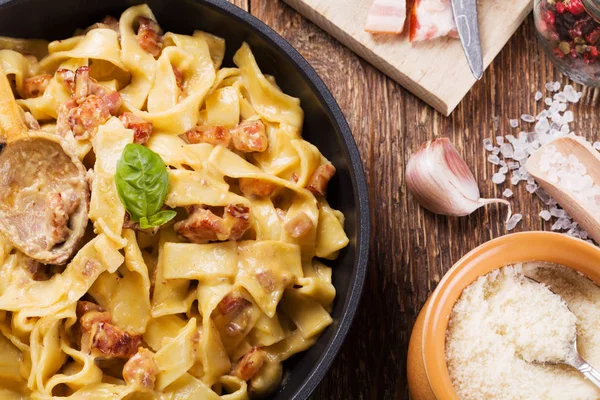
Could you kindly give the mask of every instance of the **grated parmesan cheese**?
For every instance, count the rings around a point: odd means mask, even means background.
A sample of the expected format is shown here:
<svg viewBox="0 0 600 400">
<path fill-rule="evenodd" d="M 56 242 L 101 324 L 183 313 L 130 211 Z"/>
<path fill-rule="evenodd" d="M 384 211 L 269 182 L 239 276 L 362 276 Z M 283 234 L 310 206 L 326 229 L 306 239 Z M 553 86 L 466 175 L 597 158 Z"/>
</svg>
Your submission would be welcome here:
<svg viewBox="0 0 600 400">
<path fill-rule="evenodd" d="M 578 347 L 582 357 L 595 366 L 600 366 L 600 332 L 594 328 L 600 325 L 600 288 L 583 276 L 566 267 L 544 263 L 531 262 L 502 268 L 481 277 L 463 291 L 451 314 L 446 337 L 446 357 L 451 378 L 458 396 L 462 399 L 574 399 L 600 399 L 600 391 L 570 366 L 532 363 L 525 360 L 556 361 L 568 350 L 560 343 L 568 342 L 577 334 Z M 523 276 L 530 277 L 544 284 L 532 283 Z M 548 286 L 557 296 L 543 285 Z"/>
</svg>

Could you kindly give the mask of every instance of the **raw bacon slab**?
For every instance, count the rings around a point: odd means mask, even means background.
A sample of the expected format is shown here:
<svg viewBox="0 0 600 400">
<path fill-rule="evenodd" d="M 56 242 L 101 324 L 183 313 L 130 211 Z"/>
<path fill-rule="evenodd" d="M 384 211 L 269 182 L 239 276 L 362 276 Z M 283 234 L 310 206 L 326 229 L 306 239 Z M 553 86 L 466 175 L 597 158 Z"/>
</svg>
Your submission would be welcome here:
<svg viewBox="0 0 600 400">
<path fill-rule="evenodd" d="M 365 27 L 365 30 L 372 33 L 387 33 L 398 34 L 402 32 L 406 18 L 406 0 L 374 0 L 374 1 L 369 10 Z"/>
<path fill-rule="evenodd" d="M 413 42 L 434 39 L 439 37 L 448 36 L 458 38 L 457 28 L 454 19 L 450 0 L 415 0 L 410 17 L 410 41 Z"/>
</svg>

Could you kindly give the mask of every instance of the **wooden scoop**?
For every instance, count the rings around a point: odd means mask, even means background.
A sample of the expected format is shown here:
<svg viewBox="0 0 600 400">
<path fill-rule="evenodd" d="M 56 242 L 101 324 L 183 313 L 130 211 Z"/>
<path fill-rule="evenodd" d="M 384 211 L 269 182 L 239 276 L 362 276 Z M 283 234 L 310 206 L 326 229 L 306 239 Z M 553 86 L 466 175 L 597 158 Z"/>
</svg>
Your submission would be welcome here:
<svg viewBox="0 0 600 400">
<path fill-rule="evenodd" d="M 529 174 L 533 176 L 540 186 L 557 201 L 560 205 L 575 221 L 579 223 L 596 242 L 600 244 L 600 215 L 594 215 L 581 201 L 576 198 L 572 192 L 548 181 L 547 173 L 541 171 L 540 162 L 545 148 L 549 146 L 554 146 L 558 152 L 566 156 L 572 154 L 576 156 L 580 162 L 586 166 L 587 174 L 591 176 L 596 185 L 600 185 L 600 156 L 597 151 L 586 141 L 581 142 L 571 137 L 565 137 L 554 140 L 539 149 L 528 159 L 526 166 Z"/>
<path fill-rule="evenodd" d="M 63 264 L 69 259 L 83 235 L 88 221 L 89 193 L 85 168 L 66 141 L 58 135 L 40 131 L 28 130 L 24 121 L 23 112 L 16 102 L 8 80 L 4 71 L 0 65 L 0 134 L 3 140 L 0 144 L 0 231 L 18 249 L 28 256 L 45 264 Z"/>
</svg>

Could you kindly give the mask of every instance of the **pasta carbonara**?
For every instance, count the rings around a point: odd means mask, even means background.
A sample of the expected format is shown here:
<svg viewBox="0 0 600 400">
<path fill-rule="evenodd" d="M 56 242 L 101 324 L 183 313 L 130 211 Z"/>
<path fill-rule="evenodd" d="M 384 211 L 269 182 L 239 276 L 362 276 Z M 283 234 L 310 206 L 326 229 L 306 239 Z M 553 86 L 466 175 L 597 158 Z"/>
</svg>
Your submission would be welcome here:
<svg viewBox="0 0 600 400">
<path fill-rule="evenodd" d="M 343 228 L 344 215 L 328 206 L 324 191 L 336 168 L 315 147 L 301 138 L 303 115 L 299 100 L 282 93 L 273 78 L 262 74 L 248 45 L 244 44 L 232 58 L 236 68 L 221 68 L 225 52 L 224 39 L 197 30 L 192 36 L 162 32 L 148 5 L 140 5 L 127 9 L 118 20 L 110 17 L 69 39 L 49 42 L 0 38 L 0 62 L 9 78 L 30 127 L 62 136 L 86 167 L 91 194 L 88 229 L 74 257 L 64 266 L 43 265 L 13 248 L 9 237 L 0 239 L 0 399 L 245 399 L 269 394 L 280 385 L 283 361 L 311 346 L 332 320 L 330 313 L 335 294 L 331 269 L 318 260 L 333 259 L 349 243 Z"/>
</svg>

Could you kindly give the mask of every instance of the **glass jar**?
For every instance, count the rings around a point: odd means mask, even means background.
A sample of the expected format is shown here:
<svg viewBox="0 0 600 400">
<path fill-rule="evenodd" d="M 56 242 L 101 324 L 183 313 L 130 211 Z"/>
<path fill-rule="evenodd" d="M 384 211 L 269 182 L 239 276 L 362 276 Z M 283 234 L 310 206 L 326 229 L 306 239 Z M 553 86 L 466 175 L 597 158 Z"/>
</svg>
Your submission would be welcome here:
<svg viewBox="0 0 600 400">
<path fill-rule="evenodd" d="M 539 39 L 542 46 L 547 54 L 558 68 L 571 79 L 586 86 L 600 86 L 600 0 L 534 0 L 534 17 Z"/>
</svg>

